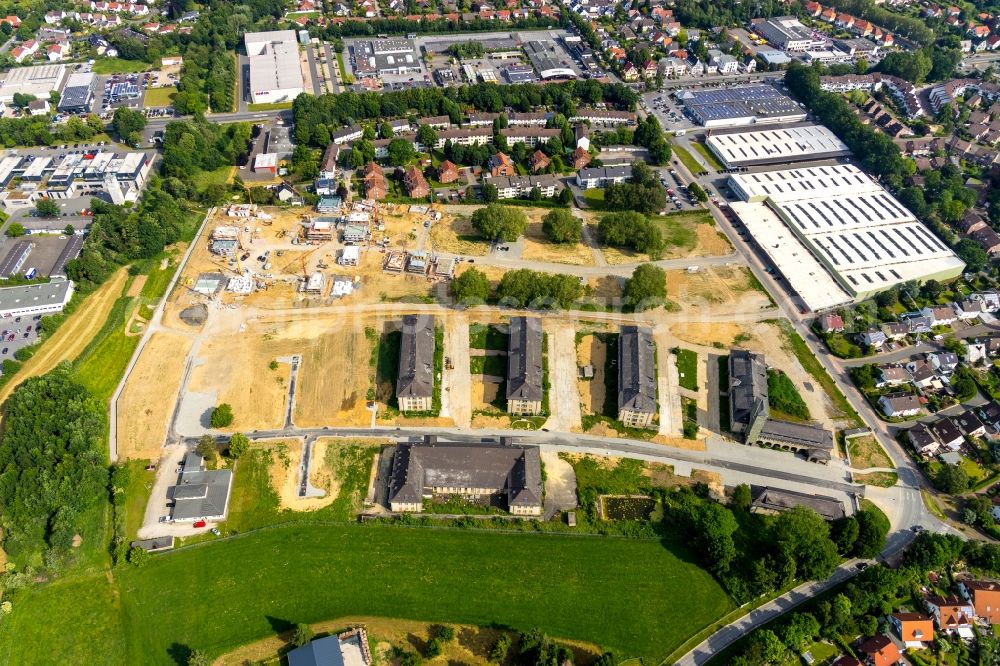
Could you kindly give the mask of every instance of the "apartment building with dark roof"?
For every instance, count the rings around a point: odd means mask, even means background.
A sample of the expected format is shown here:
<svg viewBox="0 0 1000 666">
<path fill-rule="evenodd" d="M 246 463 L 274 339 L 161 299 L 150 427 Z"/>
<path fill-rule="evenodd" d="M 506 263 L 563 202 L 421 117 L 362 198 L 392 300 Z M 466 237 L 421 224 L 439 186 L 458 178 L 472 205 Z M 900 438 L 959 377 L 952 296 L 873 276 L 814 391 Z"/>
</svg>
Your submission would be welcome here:
<svg viewBox="0 0 1000 666">
<path fill-rule="evenodd" d="M 399 409 L 404 412 L 423 412 L 432 410 L 434 383 L 434 358 L 435 348 L 434 321 L 432 317 L 413 315 L 408 315 L 403 318 L 396 392 Z"/>
<path fill-rule="evenodd" d="M 423 512 L 424 501 L 435 496 L 456 496 L 479 502 L 505 499 L 509 512 L 515 515 L 536 516 L 542 513 L 543 488 L 538 447 L 513 445 L 508 438 L 501 438 L 501 445 L 438 442 L 436 437 L 426 436 L 423 443 L 405 443 L 397 445 L 393 456 L 389 478 L 389 505 L 393 512 Z"/>
<path fill-rule="evenodd" d="M 633 326 L 622 326 L 620 332 L 618 346 L 618 419 L 627 426 L 641 428 L 650 426 L 657 411 L 657 392 L 655 358 L 655 346 L 650 329 Z"/>
<path fill-rule="evenodd" d="M 542 328 L 540 319 L 532 317 L 512 317 L 509 325 L 508 368 L 506 395 L 508 413 L 516 415 L 539 415 L 542 409 L 543 385 L 542 350 Z"/>
</svg>

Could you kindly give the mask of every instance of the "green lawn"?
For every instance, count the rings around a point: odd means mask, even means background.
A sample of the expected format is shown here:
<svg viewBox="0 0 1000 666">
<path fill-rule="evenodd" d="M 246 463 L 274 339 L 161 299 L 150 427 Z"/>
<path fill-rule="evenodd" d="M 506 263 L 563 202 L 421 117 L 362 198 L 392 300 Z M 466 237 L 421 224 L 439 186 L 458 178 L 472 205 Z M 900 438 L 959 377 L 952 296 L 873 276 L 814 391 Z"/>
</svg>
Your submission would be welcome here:
<svg viewBox="0 0 1000 666">
<path fill-rule="evenodd" d="M 95 60 L 92 70 L 95 74 L 102 75 L 121 73 L 130 73 L 141 72 L 153 69 L 154 67 L 148 63 L 140 61 L 126 60 L 119 58 L 99 58 Z"/>
<path fill-rule="evenodd" d="M 168 107 L 173 105 L 173 96 L 177 91 L 176 86 L 166 86 L 168 87 L 148 88 L 144 98 L 144 107 Z"/>
<path fill-rule="evenodd" d="M 130 539 L 135 538 L 142 523 L 146 506 L 148 502 L 155 477 L 155 471 L 145 471 L 145 467 L 149 462 L 145 460 L 132 460 L 127 463 L 130 469 L 129 484 L 126 493 L 127 500 L 125 505 L 126 527 L 126 533 Z"/>
<path fill-rule="evenodd" d="M 695 391 L 698 391 L 697 370 L 697 366 L 698 360 L 697 353 L 688 349 L 678 348 L 676 351 L 676 361 L 679 377 L 679 383 L 681 387 Z"/>
<path fill-rule="evenodd" d="M 810 416 L 808 407 L 802 398 L 797 387 L 787 375 L 779 371 L 768 369 L 767 378 L 769 398 L 769 404 L 771 411 L 776 417 L 794 420 L 808 420 Z"/>
<path fill-rule="evenodd" d="M 591 208 L 597 210 L 603 210 L 605 206 L 605 193 L 604 189 L 598 188 L 586 189 L 583 194 L 585 203 Z"/>
<path fill-rule="evenodd" d="M 280 102 L 277 103 L 248 104 L 247 109 L 251 112 L 255 112 L 292 109 L 292 102 Z"/>
<path fill-rule="evenodd" d="M 668 248 L 673 247 L 691 249 L 697 244 L 697 236 L 696 225 L 712 222 L 711 213 L 705 210 L 690 212 L 682 212 L 665 215 L 649 215 L 648 219 L 660 228 L 665 243 Z"/>
<path fill-rule="evenodd" d="M 539 626 L 553 636 L 592 641 L 626 656 L 638 656 L 656 664 L 690 633 L 732 609 L 732 603 L 711 576 L 654 540 L 499 534 L 474 531 L 409 529 L 384 526 L 289 526 L 201 545 L 156 557 L 145 569 L 122 569 L 118 574 L 129 655 L 145 664 L 172 664 L 171 648 L 179 644 L 218 655 L 244 643 L 275 634 L 275 627 L 354 614 L 482 624 L 496 623 L 522 629 Z M 10 646 L 12 663 L 31 663 L 35 641 L 3 639 L 8 626 L 0 626 L 0 643 Z M 62 640 L 88 645 L 100 643 L 75 632 L 76 627 L 63 627 Z M 26 598 L 19 609 L 22 616 L 32 616 L 31 598 Z"/>
<path fill-rule="evenodd" d="M 199 190 L 201 190 L 212 184 L 224 184 L 228 181 L 230 174 L 235 167 L 229 166 L 223 166 L 218 169 L 207 171 L 199 171 L 193 174 L 194 181 Z"/>
<path fill-rule="evenodd" d="M 487 350 L 507 351 L 508 347 L 508 335 L 495 326 L 473 323 L 469 327 L 470 348 Z"/>
<path fill-rule="evenodd" d="M 499 377 L 504 377 L 507 373 L 507 356 L 487 356 L 477 355 L 470 357 L 470 370 L 471 374 L 478 374 Z"/>
<path fill-rule="evenodd" d="M 116 301 L 105 323 L 92 341 L 87 345 L 73 364 L 77 380 L 93 393 L 100 401 L 108 401 L 121 378 L 128 363 L 140 339 L 139 335 L 125 335 L 125 325 L 137 305 L 135 297 L 122 296 Z"/>
<path fill-rule="evenodd" d="M 695 149 L 701 156 L 707 164 L 717 171 L 722 171 L 726 168 L 707 147 L 704 143 L 699 141 L 693 144 Z"/>
<path fill-rule="evenodd" d="M 676 143 L 672 143 L 673 154 L 677 156 L 680 160 L 691 173 L 695 175 L 702 173 L 705 171 L 704 167 L 691 155 L 689 151 Z"/>
<path fill-rule="evenodd" d="M 146 280 L 140 293 L 142 302 L 157 301 L 162 298 L 170 282 L 177 267 L 177 257 L 165 254 L 158 257 L 155 265 L 148 271 Z M 160 261 L 164 258 L 168 258 L 168 262 L 165 268 L 160 268 Z"/>
</svg>

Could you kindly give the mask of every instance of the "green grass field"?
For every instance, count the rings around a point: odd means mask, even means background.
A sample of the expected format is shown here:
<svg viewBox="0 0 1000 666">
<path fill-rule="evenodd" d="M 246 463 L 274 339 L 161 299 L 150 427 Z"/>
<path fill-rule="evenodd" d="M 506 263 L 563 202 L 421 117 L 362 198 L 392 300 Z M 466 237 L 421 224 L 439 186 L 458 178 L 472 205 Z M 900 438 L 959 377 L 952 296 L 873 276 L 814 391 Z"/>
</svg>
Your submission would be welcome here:
<svg viewBox="0 0 1000 666">
<path fill-rule="evenodd" d="M 144 99 L 144 107 L 168 107 L 173 105 L 173 96 L 177 91 L 176 86 L 166 86 L 168 87 L 151 88 L 147 89 Z"/>
<path fill-rule="evenodd" d="M 280 102 L 277 103 L 248 104 L 247 109 L 251 112 L 270 111 L 292 109 L 292 102 Z"/>
<path fill-rule="evenodd" d="M 701 156 L 707 164 L 717 171 L 722 171 L 726 168 L 709 149 L 705 144 L 700 141 L 693 144 L 695 149 Z"/>
<path fill-rule="evenodd" d="M 688 349 L 678 348 L 676 351 L 676 360 L 679 376 L 679 383 L 681 387 L 695 391 L 698 391 L 698 385 L 697 370 L 698 360 L 697 353 Z"/>
<path fill-rule="evenodd" d="M 504 377 L 507 372 L 507 356 L 485 356 L 477 355 L 470 357 L 470 372 L 473 374 L 488 375 L 498 377 Z"/>
<path fill-rule="evenodd" d="M 605 210 L 605 193 L 604 189 L 598 188 L 586 189 L 583 194 L 584 200 L 589 207 L 595 210 Z"/>
<path fill-rule="evenodd" d="M 677 156 L 680 160 L 691 173 L 696 175 L 705 171 L 704 167 L 700 164 L 688 150 L 676 143 L 672 143 L 673 154 Z"/>
<path fill-rule="evenodd" d="M 229 166 L 225 166 L 215 170 L 207 171 L 200 171 L 192 175 L 194 181 L 199 190 L 201 190 L 212 184 L 224 184 L 228 181 L 230 174 L 235 167 Z"/>
<path fill-rule="evenodd" d="M 105 402 L 109 399 L 121 377 L 127 364 L 139 341 L 139 336 L 129 336 L 125 334 L 125 326 L 137 304 L 135 297 L 121 296 L 114 305 L 107 320 L 93 340 L 84 349 L 73 363 L 76 379 L 94 394 L 99 399 Z"/>
<path fill-rule="evenodd" d="M 130 73 L 141 72 L 154 69 L 153 65 L 140 61 L 126 60 L 118 58 L 100 58 L 95 60 L 92 70 L 95 74 L 102 75 L 121 73 Z"/>
<path fill-rule="evenodd" d="M 508 347 L 508 335 L 495 326 L 473 323 L 469 327 L 470 348 L 477 349 L 507 351 Z"/>
</svg>

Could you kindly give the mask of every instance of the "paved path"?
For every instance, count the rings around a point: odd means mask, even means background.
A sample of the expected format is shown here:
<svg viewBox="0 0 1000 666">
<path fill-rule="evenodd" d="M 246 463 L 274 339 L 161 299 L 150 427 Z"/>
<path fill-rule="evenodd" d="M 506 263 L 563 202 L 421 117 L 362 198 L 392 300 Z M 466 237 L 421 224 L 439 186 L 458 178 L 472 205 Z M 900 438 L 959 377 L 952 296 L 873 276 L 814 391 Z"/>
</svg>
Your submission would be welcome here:
<svg viewBox="0 0 1000 666">
<path fill-rule="evenodd" d="M 803 584 L 767 603 L 722 628 L 675 662 L 676 666 L 696 666 L 707 663 L 716 655 L 750 632 L 825 591 L 849 579 L 858 573 L 857 565 L 861 560 L 854 559 L 846 562 L 835 570 L 829 578 L 823 581 L 815 581 Z"/>
</svg>

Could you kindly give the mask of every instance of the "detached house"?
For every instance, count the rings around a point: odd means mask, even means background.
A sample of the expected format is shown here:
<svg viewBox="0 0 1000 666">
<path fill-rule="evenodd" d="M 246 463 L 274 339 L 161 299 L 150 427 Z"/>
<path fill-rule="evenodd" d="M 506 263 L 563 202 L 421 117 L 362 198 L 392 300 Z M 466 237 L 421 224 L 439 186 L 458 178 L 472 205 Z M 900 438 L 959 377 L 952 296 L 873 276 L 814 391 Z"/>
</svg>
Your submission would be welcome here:
<svg viewBox="0 0 1000 666">
<path fill-rule="evenodd" d="M 974 621 L 975 611 L 972 603 L 957 596 L 942 597 L 933 595 L 925 600 L 928 611 L 934 618 L 939 630 L 965 638 L 972 638 L 974 634 L 972 629 Z"/>
<path fill-rule="evenodd" d="M 922 422 L 916 424 L 906 431 L 907 438 L 917 453 L 929 457 L 935 455 L 940 447 L 939 443 L 934 434 L 928 426 Z"/>
<path fill-rule="evenodd" d="M 1000 583 L 993 581 L 975 581 L 965 580 L 958 583 L 959 590 L 965 598 L 971 600 L 976 616 L 991 624 L 1000 624 Z"/>
<path fill-rule="evenodd" d="M 921 404 L 917 396 L 908 393 L 897 392 L 882 395 L 878 401 L 878 406 L 886 417 L 902 417 L 915 416 L 920 412 Z"/>
<path fill-rule="evenodd" d="M 896 613 L 889 616 L 889 623 L 895 633 L 907 648 L 922 648 L 928 642 L 934 640 L 933 620 L 928 615 L 920 613 Z"/>
<path fill-rule="evenodd" d="M 957 314 L 952 306 L 948 305 L 943 306 L 925 307 L 920 313 L 931 318 L 932 326 L 943 326 L 952 324 L 958 319 Z"/>
<path fill-rule="evenodd" d="M 900 661 L 901 657 L 900 650 L 890 638 L 884 635 L 878 635 L 863 642 L 857 648 L 857 654 L 865 656 L 866 662 L 872 666 L 892 666 Z"/>
</svg>

